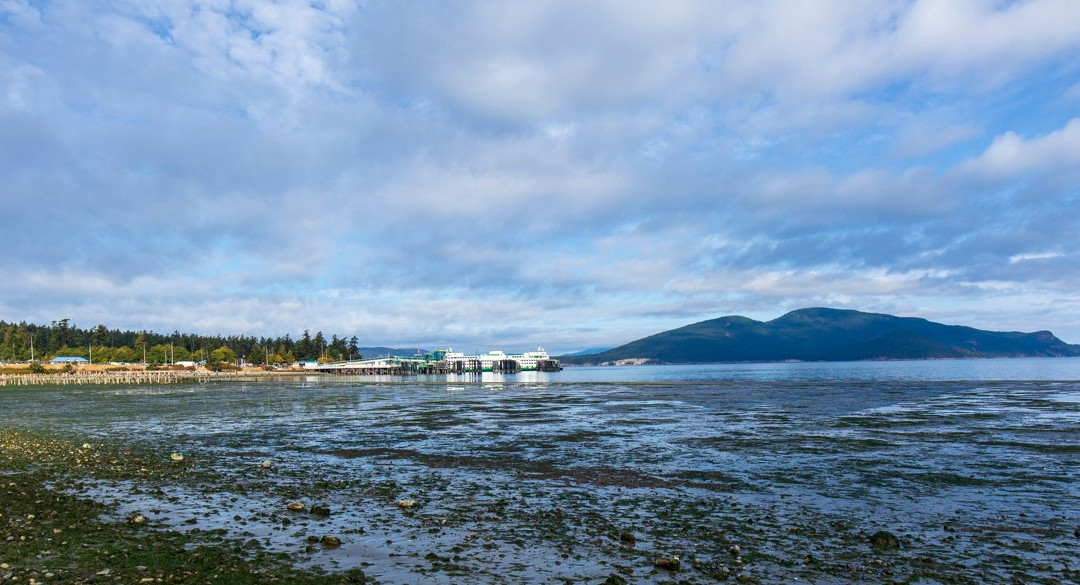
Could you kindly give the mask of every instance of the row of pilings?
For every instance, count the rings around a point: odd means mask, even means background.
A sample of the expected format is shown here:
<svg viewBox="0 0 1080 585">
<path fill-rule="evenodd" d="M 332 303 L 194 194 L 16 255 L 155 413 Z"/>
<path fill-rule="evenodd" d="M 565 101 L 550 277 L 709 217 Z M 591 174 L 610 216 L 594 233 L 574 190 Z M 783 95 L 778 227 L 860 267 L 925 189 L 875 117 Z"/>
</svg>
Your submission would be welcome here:
<svg viewBox="0 0 1080 585">
<path fill-rule="evenodd" d="M 279 374 L 272 372 L 215 372 L 203 370 L 122 370 L 120 371 L 52 372 L 32 374 L 0 374 L 0 387 L 11 386 L 53 386 L 94 384 L 109 385 L 131 385 L 190 383 L 203 383 L 215 381 L 255 381 L 283 377 Z"/>
</svg>

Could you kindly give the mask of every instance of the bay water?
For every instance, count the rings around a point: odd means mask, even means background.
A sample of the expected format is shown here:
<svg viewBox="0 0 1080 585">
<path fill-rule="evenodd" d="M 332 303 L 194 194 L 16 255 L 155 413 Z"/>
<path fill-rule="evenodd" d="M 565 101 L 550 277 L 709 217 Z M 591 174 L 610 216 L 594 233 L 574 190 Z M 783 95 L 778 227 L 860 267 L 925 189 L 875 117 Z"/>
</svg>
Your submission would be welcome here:
<svg viewBox="0 0 1080 585">
<path fill-rule="evenodd" d="M 214 472 L 217 480 L 150 488 L 126 482 L 86 481 L 79 492 L 115 504 L 117 518 L 136 510 L 151 515 L 159 529 L 216 529 L 295 556 L 297 563 L 332 571 L 358 567 L 382 583 L 600 583 L 614 574 L 632 583 L 719 582 L 741 576 L 746 582 L 1080 582 L 1080 358 L 658 366 L 568 368 L 562 372 L 427 378 L 317 378 L 287 382 L 157 386 L 14 388 L 0 390 L 0 424 L 182 453 Z M 331 515 L 286 515 L 283 504 L 294 499 L 327 504 Z M 342 537 L 341 549 L 313 550 L 307 538 L 332 533 Z M 883 531 L 896 537 L 899 547 L 873 545 L 870 537 Z M 655 560 L 679 555 L 680 571 L 656 567 Z"/>
</svg>

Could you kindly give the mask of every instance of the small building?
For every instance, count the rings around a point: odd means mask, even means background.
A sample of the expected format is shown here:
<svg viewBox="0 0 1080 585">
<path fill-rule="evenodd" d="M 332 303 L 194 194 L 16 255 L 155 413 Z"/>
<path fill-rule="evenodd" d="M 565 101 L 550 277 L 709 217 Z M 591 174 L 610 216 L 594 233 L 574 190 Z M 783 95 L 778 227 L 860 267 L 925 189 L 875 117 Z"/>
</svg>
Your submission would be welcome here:
<svg viewBox="0 0 1080 585">
<path fill-rule="evenodd" d="M 56 356 L 50 360 L 50 364 L 73 364 L 77 365 L 82 364 L 90 364 L 89 359 L 77 356 Z"/>
</svg>

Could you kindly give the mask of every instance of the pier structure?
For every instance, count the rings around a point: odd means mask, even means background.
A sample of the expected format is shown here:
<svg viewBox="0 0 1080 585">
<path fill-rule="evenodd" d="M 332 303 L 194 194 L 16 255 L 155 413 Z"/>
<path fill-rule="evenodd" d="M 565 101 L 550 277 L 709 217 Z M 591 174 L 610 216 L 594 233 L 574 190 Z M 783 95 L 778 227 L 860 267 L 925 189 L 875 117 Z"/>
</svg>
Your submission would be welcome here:
<svg viewBox="0 0 1080 585">
<path fill-rule="evenodd" d="M 507 354 L 501 351 L 493 351 L 477 356 L 470 356 L 448 349 L 413 357 L 390 356 L 381 358 L 326 363 L 318 365 L 310 369 L 319 372 L 348 375 L 408 375 L 431 374 L 456 374 L 489 372 L 498 373 L 515 373 L 523 371 L 542 371 L 549 372 L 560 371 L 562 367 L 558 360 L 551 358 L 541 347 L 536 351 L 519 354 Z"/>
</svg>

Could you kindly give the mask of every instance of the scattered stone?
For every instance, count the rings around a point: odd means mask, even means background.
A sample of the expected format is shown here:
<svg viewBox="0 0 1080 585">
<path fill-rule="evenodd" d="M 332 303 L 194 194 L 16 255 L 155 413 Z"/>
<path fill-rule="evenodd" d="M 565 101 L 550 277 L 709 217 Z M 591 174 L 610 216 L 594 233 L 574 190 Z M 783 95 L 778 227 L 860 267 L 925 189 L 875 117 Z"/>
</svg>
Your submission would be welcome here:
<svg viewBox="0 0 1080 585">
<path fill-rule="evenodd" d="M 272 463 L 270 459 L 265 459 L 260 463 L 260 467 L 263 469 L 270 469 L 272 465 Z"/>
<path fill-rule="evenodd" d="M 410 499 L 401 499 L 397 504 L 400 508 L 405 509 L 410 509 L 418 507 L 420 505 L 417 501 Z"/>
<path fill-rule="evenodd" d="M 619 575 L 613 573 L 609 575 L 602 585 L 627 585 L 627 580 Z"/>
<path fill-rule="evenodd" d="M 1079 538 L 1080 538 L 1080 528 L 1078 528 L 1074 530 L 1074 537 Z"/>
<path fill-rule="evenodd" d="M 320 540 L 321 545 L 326 548 L 337 548 L 341 546 L 341 541 L 338 537 L 331 535 L 324 535 Z"/>
<path fill-rule="evenodd" d="M 636 543 L 636 536 L 629 531 L 623 531 L 620 535 L 619 539 L 622 544 L 629 546 L 634 546 Z"/>
<path fill-rule="evenodd" d="M 882 530 L 875 533 L 869 537 L 869 542 L 872 547 L 882 549 L 898 549 L 900 546 L 900 541 L 895 535 L 887 531 Z"/>
<path fill-rule="evenodd" d="M 680 566 L 680 559 L 678 555 L 673 555 L 669 557 L 658 557 L 654 559 L 654 566 L 658 568 L 666 569 L 670 571 L 678 571 Z"/>
<path fill-rule="evenodd" d="M 173 453 L 170 455 L 170 459 L 174 462 L 181 462 L 184 460 L 184 456 L 181 454 L 177 453 Z"/>
<path fill-rule="evenodd" d="M 307 507 L 301 502 L 291 502 L 287 504 L 287 509 L 291 511 L 304 511 Z"/>
<path fill-rule="evenodd" d="M 366 576 L 364 572 L 360 569 L 351 569 L 345 572 L 346 579 L 350 583 L 359 584 L 363 584 L 367 582 Z"/>
<path fill-rule="evenodd" d="M 323 516 L 329 516 L 331 513 L 329 506 L 325 504 L 316 504 L 312 505 L 310 510 L 312 514 Z"/>
<path fill-rule="evenodd" d="M 97 576 L 107 576 L 111 574 L 111 569 L 106 568 L 96 573 Z"/>
<path fill-rule="evenodd" d="M 91 449 L 91 445 L 88 443 L 84 443 L 82 446 L 83 449 Z"/>
<path fill-rule="evenodd" d="M 741 550 L 738 544 L 734 545 L 732 545 L 729 549 L 729 553 L 733 556 L 738 556 L 741 554 Z"/>
<path fill-rule="evenodd" d="M 141 514 L 137 514 L 130 519 L 130 523 L 136 525 L 141 525 L 147 523 L 147 518 Z"/>
</svg>

